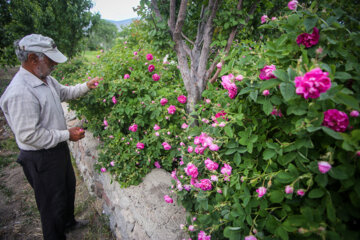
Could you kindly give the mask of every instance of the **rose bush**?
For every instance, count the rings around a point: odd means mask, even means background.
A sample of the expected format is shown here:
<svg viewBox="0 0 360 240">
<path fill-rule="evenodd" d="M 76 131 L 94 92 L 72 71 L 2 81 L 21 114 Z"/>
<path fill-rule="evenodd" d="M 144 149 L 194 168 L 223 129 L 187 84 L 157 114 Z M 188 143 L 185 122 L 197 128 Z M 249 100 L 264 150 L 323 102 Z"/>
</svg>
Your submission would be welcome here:
<svg viewBox="0 0 360 240">
<path fill-rule="evenodd" d="M 171 203 L 174 197 L 186 208 L 188 215 L 187 222 L 181 226 L 194 239 L 359 239 L 357 223 L 360 219 L 359 149 L 360 133 L 358 116 L 360 95 L 360 67 L 358 62 L 360 51 L 359 33 L 352 32 L 342 24 L 343 11 L 314 3 L 309 8 L 292 0 L 284 14 L 269 21 L 268 16 L 259 28 L 273 33 L 273 38 L 268 37 L 250 46 L 243 44 L 235 45 L 222 66 L 220 77 L 203 92 L 204 100 L 197 105 L 197 111 L 187 115 L 184 108 L 186 93 L 182 85 L 176 65 L 164 64 L 151 48 L 140 41 L 141 46 L 130 38 L 127 44 L 121 43 L 88 68 L 87 75 L 103 77 L 98 88 L 80 101 L 75 101 L 71 105 L 84 120 L 91 131 L 103 141 L 103 147 L 97 167 L 111 173 L 123 187 L 138 183 L 153 167 L 161 167 L 172 173 L 173 183 L 172 193 L 164 196 L 164 201 Z M 148 68 L 149 60 L 161 78 L 155 82 Z M 308 41 L 312 46 L 297 43 L 298 36 Z M 135 123 L 138 127 L 135 132 L 129 130 Z M 309 35 L 315 27 L 319 31 Z M 128 79 L 122 78 L 126 74 L 130 74 Z M 115 95 L 116 105 L 111 101 Z M 150 61 L 148 54 L 154 57 Z"/>
</svg>

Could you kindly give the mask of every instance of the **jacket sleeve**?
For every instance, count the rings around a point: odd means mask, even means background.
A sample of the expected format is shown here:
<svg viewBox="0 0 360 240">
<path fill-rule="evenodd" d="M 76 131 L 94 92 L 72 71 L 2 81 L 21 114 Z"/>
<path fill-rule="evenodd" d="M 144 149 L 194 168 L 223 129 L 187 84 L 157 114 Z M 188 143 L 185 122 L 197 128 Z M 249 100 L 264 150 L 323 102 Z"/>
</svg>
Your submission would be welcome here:
<svg viewBox="0 0 360 240">
<path fill-rule="evenodd" d="M 89 90 L 89 89 L 86 84 L 86 82 L 81 84 L 78 84 L 74 86 L 65 86 L 59 83 L 56 79 L 51 77 L 53 83 L 56 90 L 59 95 L 61 102 L 70 100 L 78 98 L 86 94 Z"/>
</svg>

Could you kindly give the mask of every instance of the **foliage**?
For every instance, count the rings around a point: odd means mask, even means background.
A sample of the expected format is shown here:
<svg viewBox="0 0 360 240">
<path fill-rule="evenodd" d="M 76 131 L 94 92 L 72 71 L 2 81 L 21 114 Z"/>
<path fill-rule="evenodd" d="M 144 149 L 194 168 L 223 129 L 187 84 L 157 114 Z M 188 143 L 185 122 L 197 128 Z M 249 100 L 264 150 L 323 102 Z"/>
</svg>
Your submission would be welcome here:
<svg viewBox="0 0 360 240">
<path fill-rule="evenodd" d="M 1 1 L 2 16 L 1 17 L 2 28 L 6 33 L 5 38 L 1 40 L 0 48 L 5 55 L 1 54 L 1 59 L 0 61 L 2 65 L 13 65 L 16 57 L 12 46 L 14 41 L 21 38 L 26 35 L 34 33 L 42 34 L 50 37 L 54 39 L 59 49 L 66 54 L 70 58 L 76 55 L 81 49 L 84 37 L 88 29 L 92 15 L 89 11 L 92 5 L 91 0 L 69 0 L 65 1 L 61 0 L 38 0 L 34 1 L 26 0 L 14 0 L 12 1 Z M 3 15 L 6 20 L 4 23 L 3 19 Z"/>
<path fill-rule="evenodd" d="M 86 126 L 103 141 L 103 150 L 97 168 L 106 168 L 122 186 L 138 183 L 153 166 L 157 160 L 165 170 L 177 169 L 172 174 L 174 181 L 174 192 L 178 200 L 187 210 L 188 216 L 185 228 L 194 240 L 201 230 L 214 239 L 241 239 L 252 234 L 258 239 L 356 239 L 360 238 L 357 226 L 360 217 L 359 144 L 360 139 L 359 118 L 348 114 L 353 110 L 359 111 L 360 91 L 360 67 L 358 61 L 360 52 L 359 35 L 355 28 L 348 29 L 343 20 L 345 12 L 314 1 L 310 6 L 300 5 L 297 11 L 287 11 L 257 28 L 263 40 L 238 42 L 225 60 L 226 64 L 222 68 L 221 75 L 243 75 L 243 80 L 234 82 L 238 90 L 236 98 L 231 100 L 219 81 L 209 85 L 203 93 L 204 102 L 197 104 L 197 111 L 188 117 L 176 97 L 185 94 L 175 65 L 164 65 L 159 61 L 145 61 L 146 54 L 152 53 L 159 59 L 152 49 L 143 42 L 139 46 L 133 39 L 142 37 L 130 34 L 128 44 L 120 43 L 112 50 L 101 56 L 99 62 L 89 68 L 88 75 L 104 77 L 98 88 L 81 101 L 72 102 L 71 106 L 87 120 Z M 316 68 L 321 68 L 331 80 L 331 88 L 322 93 L 319 98 L 305 99 L 297 93 L 294 80 Z M 337 132 L 323 125 L 325 110 L 336 109 L 348 115 L 350 123 L 345 132 Z M 308 48 L 295 42 L 300 34 L 313 32 L 314 27 L 319 28 L 320 40 Z M 186 149 L 191 146 L 196 149 L 200 137 L 206 133 L 208 141 L 219 146 L 220 150 L 210 150 L 208 142 L 202 146 L 202 155 Z M 259 80 L 260 71 L 267 65 L 275 65 L 274 77 L 267 80 Z M 154 83 L 145 63 L 155 64 L 155 72 L 161 72 L 161 80 Z M 218 169 L 211 171 L 203 164 L 208 158 L 219 164 Z M 191 179 L 187 164 L 193 164 L 198 170 L 197 179 Z M 323 160 L 333 167 L 327 172 L 320 170 L 318 165 Z M 212 179 L 211 189 L 203 190 L 204 186 L 197 181 Z M 166 108 L 170 105 L 175 105 L 178 111 L 173 115 L 169 115 Z M 161 126 L 160 137 L 155 136 L 154 124 Z M 168 142 L 172 147 L 170 151 L 163 150 L 162 142 Z M 159 100 L 165 97 L 170 101 L 166 106 L 160 106 Z M 136 132 L 129 131 L 129 126 L 135 123 L 140 126 Z M 145 149 L 136 149 L 137 142 L 145 143 Z M 221 170 L 228 165 L 232 167 L 231 173 Z M 200 122 L 199 126 L 194 126 L 194 117 Z M 194 127 L 181 129 L 183 123 Z M 285 192 L 285 188 L 293 188 L 293 192 Z M 124 79 L 124 74 L 130 74 L 130 79 Z M 109 123 L 104 129 L 104 120 Z M 139 51 L 135 57 L 132 51 Z M 265 188 L 267 193 L 259 194 Z M 269 95 L 262 93 L 268 89 Z M 184 188 L 191 186 L 189 192 Z M 114 96 L 117 102 L 111 102 Z"/>
<path fill-rule="evenodd" d="M 99 19 L 99 21 L 90 29 L 90 33 L 88 39 L 87 46 L 89 50 L 108 49 L 112 48 L 114 46 L 115 40 L 117 36 L 118 30 L 116 25 L 108 21 L 103 19 Z"/>
</svg>

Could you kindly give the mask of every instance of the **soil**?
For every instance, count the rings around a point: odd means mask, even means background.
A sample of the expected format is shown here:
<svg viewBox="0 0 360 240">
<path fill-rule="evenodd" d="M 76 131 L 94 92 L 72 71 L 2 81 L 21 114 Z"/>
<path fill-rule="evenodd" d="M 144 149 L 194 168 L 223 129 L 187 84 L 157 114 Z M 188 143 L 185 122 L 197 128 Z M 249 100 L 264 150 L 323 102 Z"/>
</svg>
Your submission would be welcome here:
<svg viewBox="0 0 360 240">
<path fill-rule="evenodd" d="M 18 149 L 15 142 L 14 137 L 4 118 L 2 111 L 0 111 L 0 240 L 43 240 L 39 213 L 37 209 L 33 190 L 27 181 L 20 165 L 15 162 L 18 154 Z M 111 240 L 115 239 L 109 228 L 109 222 L 106 216 L 97 212 L 95 207 L 96 201 L 95 197 L 90 195 L 74 163 L 73 164 L 77 181 L 75 207 L 75 215 L 76 219 L 84 219 L 89 220 L 89 225 L 82 229 L 76 230 L 66 235 L 68 240 L 79 240 L 83 239 L 104 240 Z M 12 78 L 19 68 L 15 67 L 7 70 L 0 69 L 0 96 Z"/>
</svg>

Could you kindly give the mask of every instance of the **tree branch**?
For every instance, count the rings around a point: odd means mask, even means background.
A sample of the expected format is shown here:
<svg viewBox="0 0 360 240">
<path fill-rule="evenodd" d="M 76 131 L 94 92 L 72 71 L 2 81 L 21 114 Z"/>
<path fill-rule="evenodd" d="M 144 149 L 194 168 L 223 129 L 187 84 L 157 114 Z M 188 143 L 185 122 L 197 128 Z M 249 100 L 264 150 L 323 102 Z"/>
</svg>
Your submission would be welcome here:
<svg viewBox="0 0 360 240">
<path fill-rule="evenodd" d="M 231 46 L 236 35 L 239 29 L 243 28 L 244 26 L 243 24 L 239 24 L 241 25 L 234 26 L 231 33 L 230 34 L 228 39 L 227 44 L 224 51 L 226 57 L 227 56 L 228 56 Z M 250 16 L 253 14 L 256 9 L 257 5 L 260 1 L 261 0 L 256 0 L 258 1 L 254 2 L 249 11 L 248 15 L 245 20 L 245 23 L 248 23 L 249 19 L 250 21 Z M 206 75 L 207 75 L 207 79 L 209 78 L 211 74 L 214 70 L 217 63 L 217 62 L 214 61 L 210 67 Z M 221 69 L 217 69 L 217 70 L 214 75 L 209 81 L 212 83 L 217 79 L 221 71 Z M 237 7 L 237 10 L 241 10 L 242 8 L 242 0 L 239 0 Z M 221 63 L 224 64 L 224 60 L 221 60 Z"/>
<path fill-rule="evenodd" d="M 156 16 L 159 20 L 161 23 L 163 20 L 163 19 L 161 15 L 158 7 L 157 2 L 156 0 L 151 0 L 151 5 L 153 9 L 153 12 L 154 10 Z"/>
<path fill-rule="evenodd" d="M 181 36 L 184 38 L 193 45 L 194 45 L 194 42 L 192 41 L 187 37 L 186 36 L 183 32 L 181 32 Z"/>
<path fill-rule="evenodd" d="M 172 35 L 173 35 L 173 34 L 175 30 L 175 24 L 176 24 L 175 20 L 176 0 L 171 0 L 170 3 L 170 13 L 168 23 L 169 28 Z"/>
</svg>

